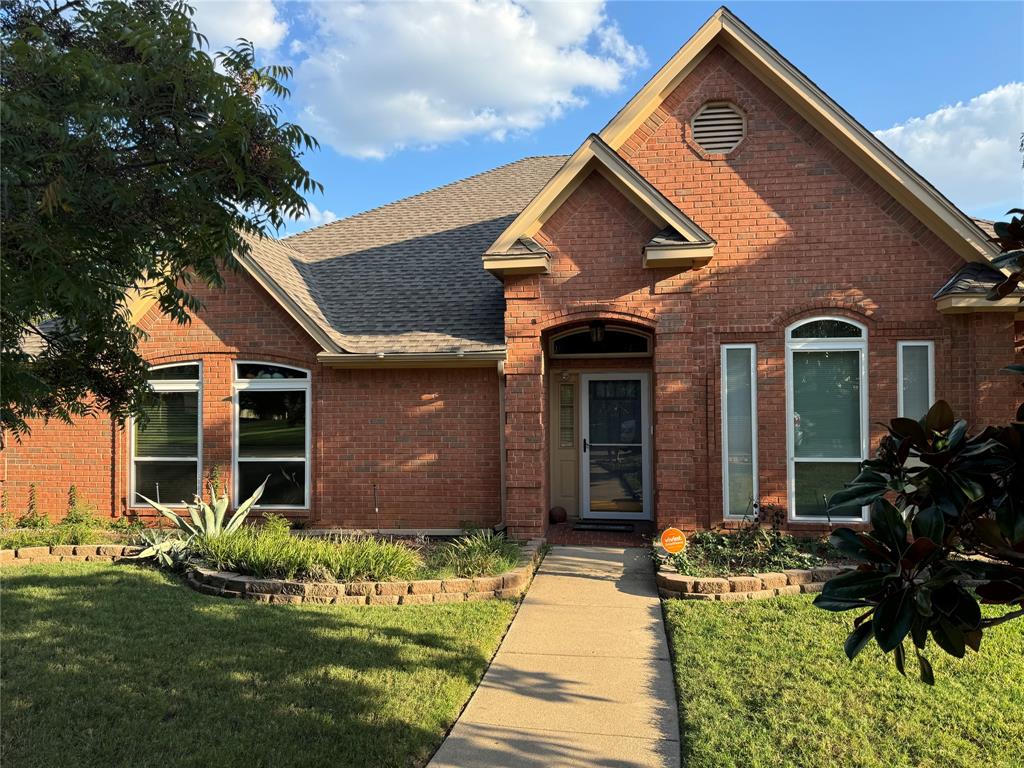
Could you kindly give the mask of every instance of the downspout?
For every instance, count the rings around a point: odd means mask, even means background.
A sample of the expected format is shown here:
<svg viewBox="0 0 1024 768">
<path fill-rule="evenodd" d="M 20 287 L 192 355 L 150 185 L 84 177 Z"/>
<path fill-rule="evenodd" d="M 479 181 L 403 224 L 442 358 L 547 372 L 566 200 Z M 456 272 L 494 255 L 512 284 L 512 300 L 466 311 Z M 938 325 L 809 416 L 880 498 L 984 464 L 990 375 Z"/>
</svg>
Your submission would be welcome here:
<svg viewBox="0 0 1024 768">
<path fill-rule="evenodd" d="M 505 438 L 506 416 L 504 359 L 497 361 L 498 385 L 499 435 L 500 513 L 499 528 L 503 530 L 507 527 L 506 515 L 507 503 L 506 480 L 506 461 Z"/>
</svg>

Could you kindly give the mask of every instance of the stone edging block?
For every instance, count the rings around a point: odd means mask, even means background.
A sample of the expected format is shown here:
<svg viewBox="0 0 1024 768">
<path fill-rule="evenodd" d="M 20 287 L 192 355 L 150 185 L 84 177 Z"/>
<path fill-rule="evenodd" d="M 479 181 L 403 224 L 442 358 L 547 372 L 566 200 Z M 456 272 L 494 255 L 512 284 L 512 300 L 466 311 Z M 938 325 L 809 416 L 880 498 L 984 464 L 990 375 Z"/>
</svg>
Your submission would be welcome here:
<svg viewBox="0 0 1024 768">
<path fill-rule="evenodd" d="M 87 561 L 112 562 L 119 560 L 123 557 L 131 557 L 142 551 L 141 547 L 110 544 L 93 544 L 91 545 L 69 545 L 37 546 L 0 550 L 0 563 L 13 566 L 62 562 L 66 561 L 77 562 Z"/>
<path fill-rule="evenodd" d="M 656 581 L 661 597 L 666 599 L 709 600 L 732 602 L 754 599 L 764 599 L 778 596 L 821 592 L 825 582 L 844 571 L 851 570 L 855 566 L 823 567 L 808 569 L 788 569 L 779 573 L 763 573 L 747 576 L 732 576 L 725 578 L 700 578 L 679 574 L 670 566 L 663 565 L 656 575 Z"/>
</svg>

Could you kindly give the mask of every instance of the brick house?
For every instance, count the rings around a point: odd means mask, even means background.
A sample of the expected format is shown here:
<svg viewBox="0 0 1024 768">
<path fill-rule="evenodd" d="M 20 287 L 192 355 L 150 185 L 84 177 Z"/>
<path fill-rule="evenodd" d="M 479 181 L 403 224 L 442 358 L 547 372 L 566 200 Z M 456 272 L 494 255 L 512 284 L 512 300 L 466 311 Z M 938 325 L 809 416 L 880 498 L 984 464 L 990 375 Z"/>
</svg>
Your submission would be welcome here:
<svg viewBox="0 0 1024 768">
<path fill-rule="evenodd" d="M 83 498 L 114 515 L 146 513 L 140 494 L 172 501 L 194 494 L 198 479 L 217 467 L 237 500 L 270 475 L 265 504 L 313 527 L 443 531 L 504 523 L 518 536 L 544 535 L 550 507 L 561 506 L 573 520 L 615 519 L 699 529 L 740 520 L 756 499 L 780 505 L 792 530 L 819 531 L 826 523 L 824 498 L 852 476 L 883 434 L 876 424 L 898 414 L 918 417 L 939 396 L 976 425 L 1007 420 L 1016 406 L 1015 380 L 998 371 L 1015 356 L 1016 298 L 990 303 L 983 294 L 998 278 L 984 226 L 963 214 L 724 7 L 713 16 L 610 122 L 569 157 L 533 157 L 278 241 L 259 240 L 223 289 L 200 291 L 205 306 L 188 327 L 176 326 L 143 300 L 133 304 L 160 402 L 146 431 L 95 417 L 72 425 L 36 424 L 31 436 L 3 451 L 3 482 L 13 512 L 23 508 L 30 483 L 36 483 L 41 509 L 59 518 L 71 482 Z"/>
</svg>

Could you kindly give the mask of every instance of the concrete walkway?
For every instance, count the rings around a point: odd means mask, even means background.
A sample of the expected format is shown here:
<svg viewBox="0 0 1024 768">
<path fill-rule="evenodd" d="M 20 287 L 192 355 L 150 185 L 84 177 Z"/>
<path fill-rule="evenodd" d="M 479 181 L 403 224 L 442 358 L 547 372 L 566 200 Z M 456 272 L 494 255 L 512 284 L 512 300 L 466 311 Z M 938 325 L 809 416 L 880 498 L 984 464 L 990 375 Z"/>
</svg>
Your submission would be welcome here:
<svg viewBox="0 0 1024 768">
<path fill-rule="evenodd" d="M 605 768 L 678 767 L 680 763 L 677 705 L 660 606 L 648 550 L 587 547 L 555 547 L 549 552 L 486 675 L 453 730 L 428 766 L 435 768 L 538 768 L 552 766 L 599 766 Z"/>
</svg>

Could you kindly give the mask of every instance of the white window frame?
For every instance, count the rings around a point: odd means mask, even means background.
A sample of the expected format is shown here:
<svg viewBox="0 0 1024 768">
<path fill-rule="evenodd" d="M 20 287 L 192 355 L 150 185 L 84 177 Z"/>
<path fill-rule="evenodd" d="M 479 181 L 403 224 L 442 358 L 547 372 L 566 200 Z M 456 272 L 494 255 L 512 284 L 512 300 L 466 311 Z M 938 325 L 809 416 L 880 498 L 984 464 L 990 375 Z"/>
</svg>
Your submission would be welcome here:
<svg viewBox="0 0 1024 768">
<path fill-rule="evenodd" d="M 727 410 L 727 374 L 726 359 L 729 350 L 740 349 L 750 349 L 751 401 L 752 457 L 752 473 L 753 477 L 752 494 L 754 504 L 758 504 L 759 496 L 758 428 L 757 389 L 757 345 L 753 343 L 730 343 L 721 345 L 720 375 L 721 385 L 721 427 L 722 441 L 721 445 L 723 505 L 723 518 L 727 520 L 741 520 L 749 517 L 745 510 L 741 515 L 729 510 L 729 484 Z M 756 506 L 751 513 L 757 515 Z"/>
<path fill-rule="evenodd" d="M 297 461 L 297 457 L 267 457 L 245 458 L 239 456 L 239 392 L 247 390 L 274 391 L 301 391 L 305 393 L 305 444 L 304 467 L 304 504 L 298 505 L 256 504 L 259 509 L 306 510 L 310 508 L 311 486 L 311 447 L 312 423 L 311 370 L 267 360 L 234 360 L 232 370 L 233 385 L 232 390 L 232 477 L 233 503 L 235 507 L 244 499 L 239 499 L 240 462 L 260 462 L 267 463 Z M 238 379 L 238 366 L 247 364 L 271 366 L 304 373 L 306 378 L 278 379 Z"/>
<path fill-rule="evenodd" d="M 797 322 L 787 327 L 785 334 L 786 374 L 785 392 L 786 396 L 787 490 L 787 519 L 792 523 L 864 522 L 868 520 L 869 508 L 865 506 L 859 516 L 799 516 L 795 515 L 796 495 L 795 467 L 797 462 L 818 463 L 847 463 L 862 462 L 868 458 L 869 438 L 868 330 L 864 324 L 841 316 L 815 316 Z M 857 351 L 859 355 L 860 399 L 860 456 L 835 458 L 815 457 L 795 458 L 793 360 L 793 353 L 801 351 Z M 828 338 L 792 339 L 792 333 L 805 324 L 824 320 L 833 320 L 853 326 L 861 330 L 861 338 Z"/>
<path fill-rule="evenodd" d="M 186 360 L 149 367 L 151 372 L 163 369 L 188 365 L 198 365 L 198 378 L 194 380 L 186 379 L 148 380 L 150 387 L 156 392 L 197 392 L 197 456 L 189 457 L 138 457 L 136 449 L 136 419 L 129 418 L 130 442 L 129 457 L 130 461 L 129 508 L 145 508 L 146 504 L 138 502 L 136 491 L 136 462 L 196 461 L 196 484 L 197 492 L 201 493 L 202 482 L 203 430 L 203 365 L 201 360 Z M 173 508 L 184 508 L 183 499 L 171 502 L 160 500 L 161 505 Z"/>
<path fill-rule="evenodd" d="M 924 346 L 927 350 L 928 388 L 928 397 L 929 407 L 936 402 L 935 391 L 934 342 L 927 340 L 906 340 L 897 342 L 897 412 L 899 417 L 908 417 L 905 412 L 903 386 L 904 352 L 905 347 Z M 924 414 L 910 415 L 909 418 L 918 419 Z"/>
</svg>

